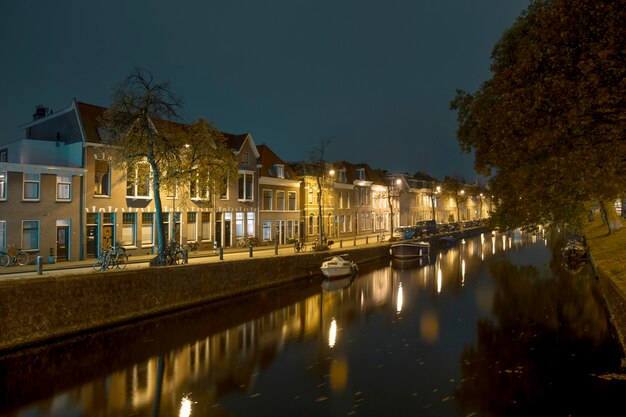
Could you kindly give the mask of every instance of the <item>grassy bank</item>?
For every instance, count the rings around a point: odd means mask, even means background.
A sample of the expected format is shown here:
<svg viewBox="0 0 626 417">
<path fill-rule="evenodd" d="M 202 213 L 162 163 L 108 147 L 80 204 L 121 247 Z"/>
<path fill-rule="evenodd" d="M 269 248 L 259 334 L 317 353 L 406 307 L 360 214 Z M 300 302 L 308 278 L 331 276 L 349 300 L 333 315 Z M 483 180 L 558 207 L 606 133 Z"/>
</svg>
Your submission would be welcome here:
<svg viewBox="0 0 626 417">
<path fill-rule="evenodd" d="M 607 227 L 602 224 L 602 220 L 597 215 L 595 220 L 589 224 L 585 231 L 586 242 L 592 253 L 596 266 L 609 276 L 619 288 L 626 292 L 626 227 L 609 235 Z"/>
</svg>

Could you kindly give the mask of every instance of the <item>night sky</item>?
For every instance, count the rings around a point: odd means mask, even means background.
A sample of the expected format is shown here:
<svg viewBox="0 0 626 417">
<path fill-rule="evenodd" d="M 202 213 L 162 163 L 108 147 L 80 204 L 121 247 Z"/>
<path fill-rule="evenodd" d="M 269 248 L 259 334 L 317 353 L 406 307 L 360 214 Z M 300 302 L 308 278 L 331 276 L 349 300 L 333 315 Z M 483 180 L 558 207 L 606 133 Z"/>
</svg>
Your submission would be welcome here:
<svg viewBox="0 0 626 417">
<path fill-rule="evenodd" d="M 182 116 L 188 123 L 202 116 L 229 134 L 250 132 L 256 144 L 266 143 L 285 161 L 307 160 L 311 150 L 330 138 L 326 159 L 368 163 L 372 167 L 397 172 L 426 172 L 441 179 L 444 175 L 460 175 L 470 183 L 476 179 L 471 155 L 461 154 L 456 138 L 456 114 L 448 108 L 457 88 L 474 91 L 489 77 L 490 55 L 495 42 L 529 4 L 529 0 L 259 0 L 153 1 L 83 0 L 52 1 L 0 0 L 0 144 L 23 137 L 19 126 L 30 121 L 36 105 L 41 104 L 55 111 L 68 107 L 73 99 L 108 107 L 113 87 L 127 76 L 135 65 L 150 70 L 158 81 L 171 81 L 173 91 L 185 101 Z"/>
</svg>

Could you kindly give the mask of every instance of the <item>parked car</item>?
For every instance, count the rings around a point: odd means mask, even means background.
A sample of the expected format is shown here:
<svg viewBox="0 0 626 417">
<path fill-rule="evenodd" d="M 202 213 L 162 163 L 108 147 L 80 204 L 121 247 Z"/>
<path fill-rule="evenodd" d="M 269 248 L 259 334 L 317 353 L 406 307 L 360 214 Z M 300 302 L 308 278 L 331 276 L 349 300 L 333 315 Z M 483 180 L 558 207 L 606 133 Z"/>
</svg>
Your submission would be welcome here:
<svg viewBox="0 0 626 417">
<path fill-rule="evenodd" d="M 417 236 L 425 236 L 435 234 L 437 231 L 437 225 L 435 220 L 423 220 L 421 221 L 417 221 L 415 226 L 416 228 L 416 232 Z"/>
</svg>

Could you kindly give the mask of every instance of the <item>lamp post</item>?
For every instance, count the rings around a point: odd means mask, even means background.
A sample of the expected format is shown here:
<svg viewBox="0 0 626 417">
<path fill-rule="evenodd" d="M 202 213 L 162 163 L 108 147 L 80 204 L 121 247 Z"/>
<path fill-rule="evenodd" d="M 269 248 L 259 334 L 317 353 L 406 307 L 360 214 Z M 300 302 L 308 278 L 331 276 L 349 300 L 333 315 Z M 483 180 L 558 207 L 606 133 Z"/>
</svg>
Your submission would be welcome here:
<svg viewBox="0 0 626 417">
<path fill-rule="evenodd" d="M 318 244 L 322 244 L 324 236 L 324 215 L 323 208 L 325 203 L 324 200 L 323 192 L 327 185 L 327 181 L 326 172 L 324 168 L 320 177 L 319 173 L 317 177 L 318 187 L 318 200 L 319 216 L 318 220 L 319 230 Z M 335 173 L 334 169 L 329 169 L 328 174 L 332 181 L 334 177 Z"/>
</svg>

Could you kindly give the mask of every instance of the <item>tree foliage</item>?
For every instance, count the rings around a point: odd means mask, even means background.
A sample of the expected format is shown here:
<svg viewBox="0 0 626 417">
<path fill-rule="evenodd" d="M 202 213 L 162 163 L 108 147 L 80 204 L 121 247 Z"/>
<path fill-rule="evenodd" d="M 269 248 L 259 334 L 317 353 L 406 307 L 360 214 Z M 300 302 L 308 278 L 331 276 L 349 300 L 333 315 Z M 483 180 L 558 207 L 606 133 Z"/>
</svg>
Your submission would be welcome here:
<svg viewBox="0 0 626 417">
<path fill-rule="evenodd" d="M 545 0 L 533 2 L 495 46 L 492 55 L 492 76 L 473 95 L 460 89 L 450 107 L 457 112 L 459 124 L 457 134 L 462 150 L 475 154 L 475 166 L 478 172 L 491 176 L 490 188 L 497 202 L 495 218 L 499 225 L 511 228 L 550 223 L 568 223 L 580 221 L 591 201 L 608 202 L 626 190 L 626 17 L 626 0 Z"/>
<path fill-rule="evenodd" d="M 201 189 L 203 197 L 209 197 L 223 191 L 228 177 L 236 178 L 236 167 L 234 158 L 227 146 L 224 136 L 205 120 L 201 119 L 189 125 L 181 123 L 179 114 L 182 104 L 180 99 L 172 92 L 169 82 L 157 83 L 150 72 L 135 67 L 126 79 L 115 88 L 111 105 L 103 115 L 101 120 L 103 141 L 114 166 L 129 170 L 129 179 L 142 180 L 138 178 L 132 178 L 133 168 L 140 163 L 148 163 L 151 169 L 145 171 L 151 185 L 154 199 L 157 222 L 157 238 L 160 255 L 165 249 L 162 205 L 160 195 L 164 187 L 176 189 L 189 196 L 189 191 L 195 188 L 196 196 Z"/>
</svg>

